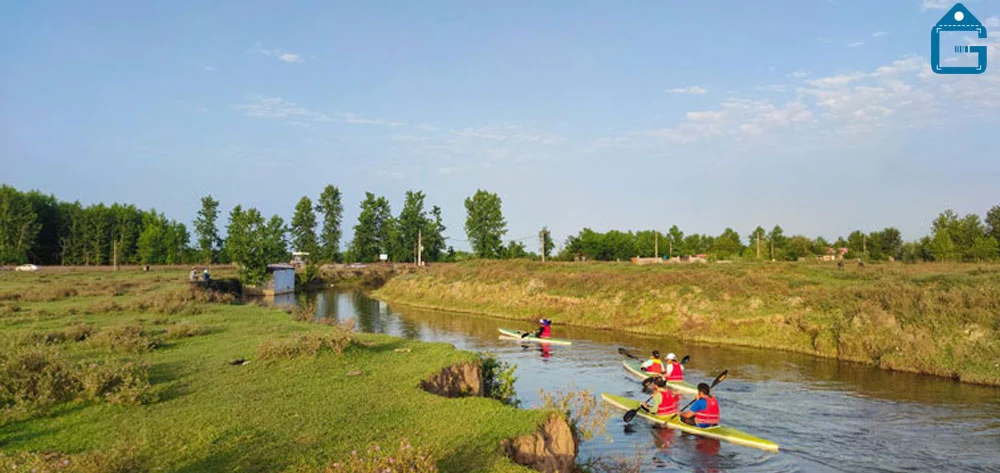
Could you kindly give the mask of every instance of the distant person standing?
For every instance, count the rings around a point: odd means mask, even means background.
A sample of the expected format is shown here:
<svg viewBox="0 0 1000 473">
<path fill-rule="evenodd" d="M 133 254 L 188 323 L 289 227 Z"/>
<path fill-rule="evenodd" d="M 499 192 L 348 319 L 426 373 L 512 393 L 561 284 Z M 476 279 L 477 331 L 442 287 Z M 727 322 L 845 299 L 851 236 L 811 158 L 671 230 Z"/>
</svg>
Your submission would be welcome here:
<svg viewBox="0 0 1000 473">
<path fill-rule="evenodd" d="M 198 272 L 196 267 L 193 267 L 190 273 L 189 277 L 190 281 L 198 281 Z"/>
<path fill-rule="evenodd" d="M 210 280 L 210 277 L 208 269 L 207 268 L 203 270 L 202 277 L 203 281 L 207 281 L 206 282 Z"/>
</svg>

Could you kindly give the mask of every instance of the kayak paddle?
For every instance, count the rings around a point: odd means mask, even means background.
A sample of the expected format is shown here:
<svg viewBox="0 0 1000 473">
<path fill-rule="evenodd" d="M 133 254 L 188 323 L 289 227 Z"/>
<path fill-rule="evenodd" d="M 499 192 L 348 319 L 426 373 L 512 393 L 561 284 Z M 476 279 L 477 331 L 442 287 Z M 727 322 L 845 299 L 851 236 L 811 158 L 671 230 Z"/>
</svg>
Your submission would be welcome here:
<svg viewBox="0 0 1000 473">
<path fill-rule="evenodd" d="M 717 376 L 713 381 L 710 386 L 710 390 L 715 388 L 721 381 L 725 379 L 728 373 L 728 370 L 725 370 Z M 697 397 L 690 402 L 678 411 L 678 413 L 673 415 L 674 418 L 680 415 L 680 413 L 689 408 L 697 399 Z"/>
<path fill-rule="evenodd" d="M 622 355 L 633 359 L 638 359 L 636 360 L 640 359 L 636 357 L 620 346 L 618 349 L 618 353 Z"/>
<path fill-rule="evenodd" d="M 623 421 L 627 423 L 632 421 L 637 414 L 638 410 L 640 409 L 648 411 L 644 405 L 652 400 L 654 396 L 650 396 L 644 403 L 640 404 L 638 408 L 631 409 L 626 412 L 623 417 Z"/>
</svg>

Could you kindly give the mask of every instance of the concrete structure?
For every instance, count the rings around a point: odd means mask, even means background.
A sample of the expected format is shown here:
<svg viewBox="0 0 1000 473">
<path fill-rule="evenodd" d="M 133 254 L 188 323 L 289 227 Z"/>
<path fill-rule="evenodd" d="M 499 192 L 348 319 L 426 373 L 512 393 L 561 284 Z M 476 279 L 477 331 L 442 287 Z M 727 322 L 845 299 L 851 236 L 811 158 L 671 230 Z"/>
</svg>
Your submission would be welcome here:
<svg viewBox="0 0 1000 473">
<path fill-rule="evenodd" d="M 267 266 L 267 272 L 268 276 L 265 283 L 261 289 L 264 295 L 271 296 L 290 293 L 294 293 L 295 287 L 295 273 L 294 266 L 287 264 L 271 264 Z"/>
<path fill-rule="evenodd" d="M 310 252 L 293 252 L 292 255 L 293 257 L 290 263 L 292 265 L 295 267 L 301 267 L 307 265 L 309 261 Z"/>
</svg>

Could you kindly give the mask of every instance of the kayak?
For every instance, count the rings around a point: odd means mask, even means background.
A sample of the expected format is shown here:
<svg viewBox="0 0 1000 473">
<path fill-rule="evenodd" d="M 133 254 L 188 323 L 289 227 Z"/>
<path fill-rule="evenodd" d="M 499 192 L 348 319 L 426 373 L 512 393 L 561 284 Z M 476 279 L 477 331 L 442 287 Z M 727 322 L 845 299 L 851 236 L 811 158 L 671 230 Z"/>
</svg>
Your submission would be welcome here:
<svg viewBox="0 0 1000 473">
<path fill-rule="evenodd" d="M 663 416 L 653 415 L 639 408 L 637 415 L 659 425 L 708 438 L 716 439 L 740 445 L 772 452 L 778 452 L 779 446 L 774 442 L 756 437 L 734 428 L 723 425 L 705 428 L 701 428 L 683 423 L 677 415 Z M 640 402 L 624 397 L 602 392 L 601 396 L 603 400 L 616 407 L 625 411 L 639 407 Z"/>
<path fill-rule="evenodd" d="M 554 338 L 541 338 L 537 337 L 532 333 L 523 338 L 522 335 L 529 332 L 525 332 L 517 330 L 498 328 L 502 339 L 515 339 L 532 342 L 546 344 L 570 345 L 573 343 L 569 340 Z"/>
<path fill-rule="evenodd" d="M 645 372 L 640 370 L 641 363 L 636 360 L 628 359 L 623 361 L 623 367 L 631 374 L 642 380 L 644 380 L 651 376 L 659 376 L 658 374 Z M 695 395 L 697 394 L 697 387 L 684 381 L 668 381 L 667 386 L 673 390 L 684 394 Z"/>
</svg>

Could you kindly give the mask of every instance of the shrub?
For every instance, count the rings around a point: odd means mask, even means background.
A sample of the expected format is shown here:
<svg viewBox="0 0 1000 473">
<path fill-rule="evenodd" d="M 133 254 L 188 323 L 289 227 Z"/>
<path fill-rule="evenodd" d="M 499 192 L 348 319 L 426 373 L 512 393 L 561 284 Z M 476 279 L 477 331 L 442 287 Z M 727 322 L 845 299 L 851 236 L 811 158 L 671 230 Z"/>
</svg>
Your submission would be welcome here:
<svg viewBox="0 0 1000 473">
<path fill-rule="evenodd" d="M 96 328 L 92 325 L 84 323 L 78 323 L 70 326 L 63 330 L 59 330 L 47 332 L 31 332 L 22 339 L 22 344 L 51 344 L 62 343 L 68 341 L 80 342 L 85 340 L 96 332 Z"/>
<path fill-rule="evenodd" d="M 124 310 L 122 306 L 113 301 L 107 300 L 100 300 L 91 304 L 86 312 L 90 314 L 98 313 L 96 314 L 120 312 Z"/>
<path fill-rule="evenodd" d="M 316 310 L 313 302 L 308 300 L 295 306 L 290 312 L 294 320 L 302 322 L 307 322 L 311 321 L 315 318 Z"/>
<path fill-rule="evenodd" d="M 125 325 L 107 328 L 99 332 L 90 339 L 94 346 L 107 348 L 113 351 L 127 353 L 141 353 L 150 351 L 161 345 L 162 341 L 150 335 L 139 325 Z"/>
<path fill-rule="evenodd" d="M 175 339 L 193 337 L 209 333 L 210 329 L 206 326 L 193 324 L 187 321 L 183 321 L 167 327 L 166 335 L 166 339 L 171 340 Z"/>
<path fill-rule="evenodd" d="M 92 363 L 81 366 L 80 379 L 83 393 L 86 398 L 98 400 L 102 399 L 114 404 L 125 404 L 134 405 L 154 402 L 156 398 L 148 379 L 148 366 L 144 363 L 127 362 L 122 364 L 112 363 L 99 364 Z"/>
<path fill-rule="evenodd" d="M 483 379 L 484 381 L 484 395 L 498 400 L 505 404 L 515 406 L 519 406 L 520 402 L 516 397 L 516 392 L 514 386 L 517 378 L 514 374 L 517 366 L 509 363 L 500 361 L 491 355 L 485 352 L 481 354 Z"/>
<path fill-rule="evenodd" d="M 547 392 L 541 389 L 539 393 L 545 409 L 554 409 L 564 414 L 569 421 L 574 437 L 579 441 L 592 439 L 596 434 L 606 434 L 606 426 L 612 412 L 606 404 L 601 402 L 590 390 L 576 390 L 574 385 L 567 391 Z"/>
<path fill-rule="evenodd" d="M 279 359 L 289 359 L 301 356 L 317 356 L 321 351 L 328 350 L 340 354 L 354 342 L 354 333 L 335 326 L 331 331 L 323 333 L 313 332 L 298 334 L 288 338 L 282 339 L 265 341 L 258 346 L 258 358 L 262 360 Z"/>
</svg>

